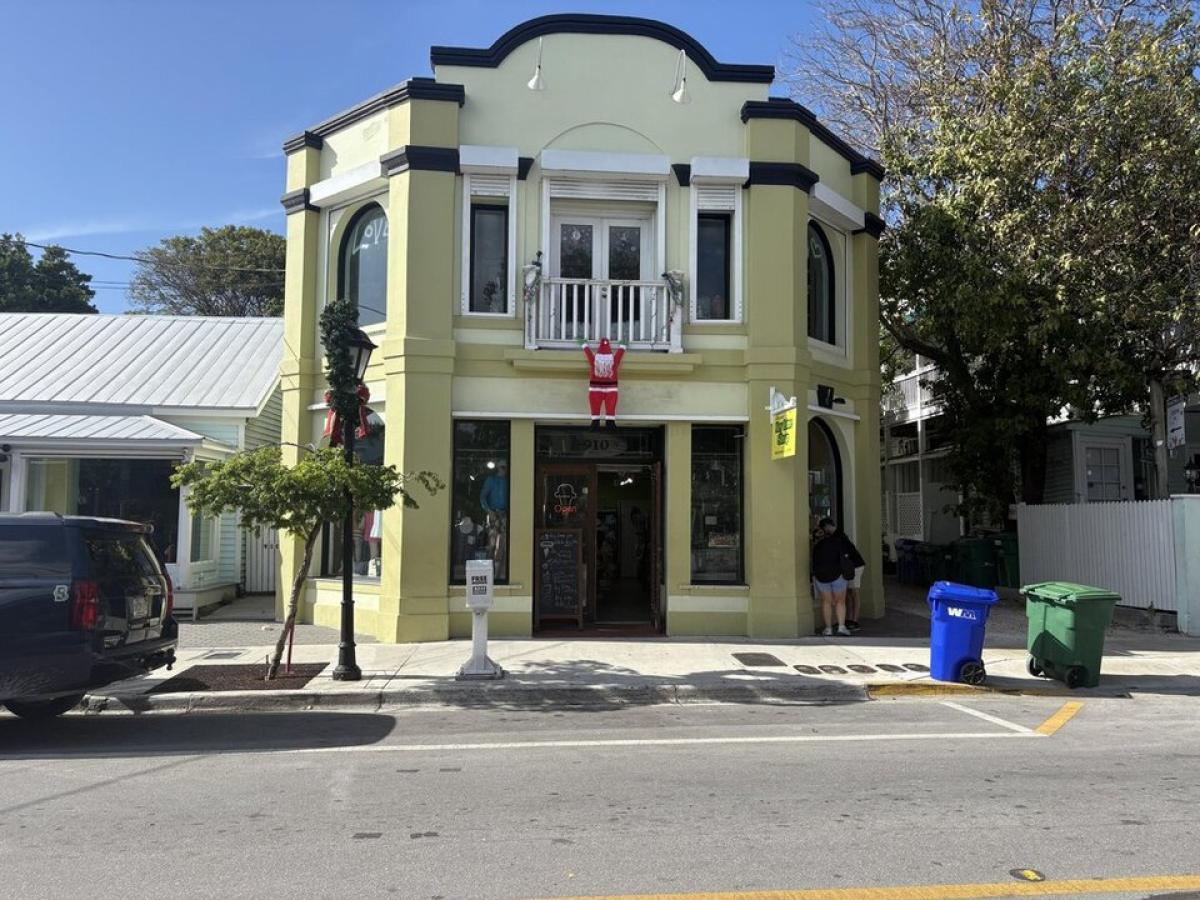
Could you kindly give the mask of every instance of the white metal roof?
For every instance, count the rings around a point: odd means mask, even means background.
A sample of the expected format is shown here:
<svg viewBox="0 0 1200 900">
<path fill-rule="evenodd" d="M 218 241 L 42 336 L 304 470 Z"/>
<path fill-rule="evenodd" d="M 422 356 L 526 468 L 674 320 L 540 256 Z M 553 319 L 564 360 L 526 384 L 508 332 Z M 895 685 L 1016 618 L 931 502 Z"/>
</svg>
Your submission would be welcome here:
<svg viewBox="0 0 1200 900">
<path fill-rule="evenodd" d="M 65 408 L 82 412 L 239 412 L 254 415 L 278 383 L 284 324 L 279 318 L 248 318 L 12 313 L 0 315 L 0 411 L 54 411 Z"/>
<path fill-rule="evenodd" d="M 167 442 L 190 445 L 202 443 L 203 436 L 167 422 L 148 416 L 0 414 L 0 442 L 16 441 L 56 443 L 100 440 L 113 441 L 144 441 Z"/>
</svg>

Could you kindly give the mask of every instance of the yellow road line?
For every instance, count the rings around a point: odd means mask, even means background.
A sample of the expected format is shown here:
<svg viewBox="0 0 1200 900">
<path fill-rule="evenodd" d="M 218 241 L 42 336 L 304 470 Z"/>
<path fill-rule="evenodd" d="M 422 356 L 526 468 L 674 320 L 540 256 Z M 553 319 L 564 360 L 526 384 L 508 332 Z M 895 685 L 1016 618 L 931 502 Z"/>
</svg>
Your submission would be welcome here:
<svg viewBox="0 0 1200 900">
<path fill-rule="evenodd" d="M 1037 727 L 1035 732 L 1048 736 L 1053 735 L 1075 716 L 1084 704 L 1079 701 L 1068 701 L 1060 709 Z"/>
<path fill-rule="evenodd" d="M 1060 895 L 1185 890 L 1200 890 L 1200 875 L 1174 875 L 1049 881 L 897 886 L 864 888 L 819 889 L 708 893 L 621 895 L 588 898 L 578 897 L 567 900 L 977 900 L 983 898 L 1029 897 Z"/>
</svg>

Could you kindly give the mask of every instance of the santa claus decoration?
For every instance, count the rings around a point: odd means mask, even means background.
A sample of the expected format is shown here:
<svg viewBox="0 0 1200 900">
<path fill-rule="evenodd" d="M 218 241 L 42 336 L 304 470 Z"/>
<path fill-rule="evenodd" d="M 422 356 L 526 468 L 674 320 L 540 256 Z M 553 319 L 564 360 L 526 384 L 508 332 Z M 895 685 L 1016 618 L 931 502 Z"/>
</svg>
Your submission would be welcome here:
<svg viewBox="0 0 1200 900">
<path fill-rule="evenodd" d="M 619 345 L 614 352 L 608 339 L 602 338 L 595 352 L 586 342 L 581 346 L 590 366 L 589 393 L 589 401 L 591 413 L 591 430 L 598 430 L 603 426 L 612 429 L 616 429 L 615 416 L 619 397 L 618 378 L 619 368 L 626 348 Z"/>
</svg>

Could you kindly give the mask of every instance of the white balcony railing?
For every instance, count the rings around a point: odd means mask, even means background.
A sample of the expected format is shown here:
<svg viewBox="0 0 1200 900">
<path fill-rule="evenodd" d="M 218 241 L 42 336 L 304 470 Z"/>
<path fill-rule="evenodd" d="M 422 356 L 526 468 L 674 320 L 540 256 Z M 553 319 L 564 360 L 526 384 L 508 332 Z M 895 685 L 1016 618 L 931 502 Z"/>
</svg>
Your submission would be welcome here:
<svg viewBox="0 0 1200 900">
<path fill-rule="evenodd" d="M 936 374 L 933 370 L 923 370 L 897 379 L 884 387 L 882 399 L 883 412 L 886 419 L 890 421 L 910 421 L 929 417 L 940 413 L 940 407 L 936 402 L 931 388 L 921 383 L 922 379 L 928 381 L 933 379 Z"/>
<path fill-rule="evenodd" d="M 583 341 L 594 342 L 604 337 L 633 349 L 679 352 L 682 347 L 682 307 L 665 281 L 623 281 L 556 278 L 543 278 L 539 289 L 530 293 L 531 308 L 527 309 L 526 345 L 529 349 L 546 348 L 575 348 Z"/>
</svg>

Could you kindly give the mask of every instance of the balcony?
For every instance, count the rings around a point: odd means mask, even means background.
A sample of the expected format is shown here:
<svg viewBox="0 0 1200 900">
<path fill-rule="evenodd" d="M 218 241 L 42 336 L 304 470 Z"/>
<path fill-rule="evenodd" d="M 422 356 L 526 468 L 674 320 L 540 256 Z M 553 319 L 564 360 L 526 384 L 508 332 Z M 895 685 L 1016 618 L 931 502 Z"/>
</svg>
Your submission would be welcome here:
<svg viewBox="0 0 1200 900">
<path fill-rule="evenodd" d="M 671 291 L 667 281 L 634 281 L 581 279 L 552 277 L 542 279 L 529 296 L 529 307 L 526 312 L 526 348 L 531 349 L 575 349 L 583 342 L 596 342 L 604 338 L 633 350 L 682 352 L 682 303 Z"/>
<path fill-rule="evenodd" d="M 883 419 L 885 423 L 895 424 L 925 419 L 941 413 L 940 406 L 935 400 L 931 388 L 921 383 L 922 379 L 929 381 L 936 377 L 936 370 L 931 368 L 912 373 L 896 380 L 884 387 L 881 400 Z"/>
</svg>

